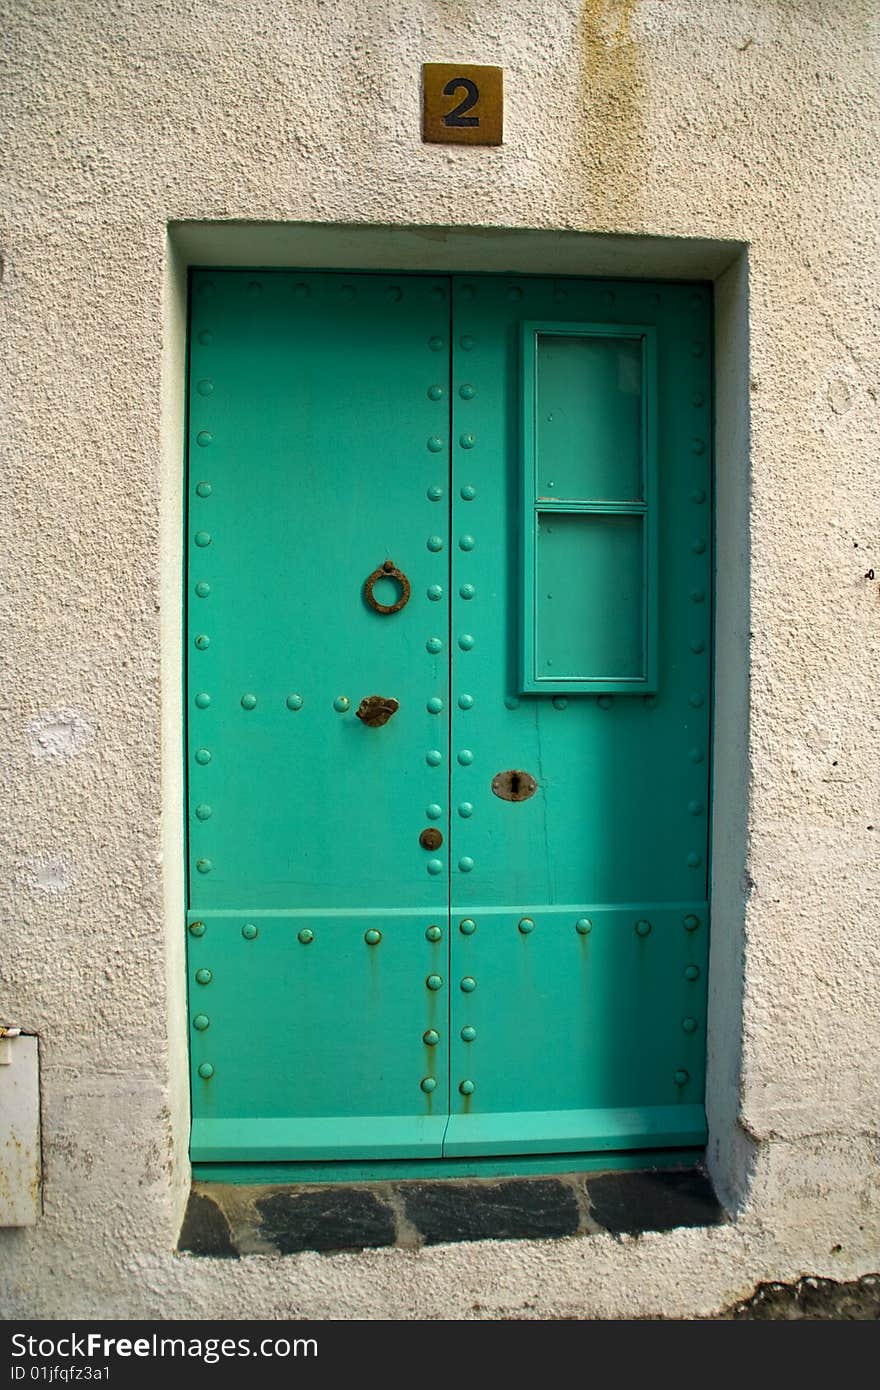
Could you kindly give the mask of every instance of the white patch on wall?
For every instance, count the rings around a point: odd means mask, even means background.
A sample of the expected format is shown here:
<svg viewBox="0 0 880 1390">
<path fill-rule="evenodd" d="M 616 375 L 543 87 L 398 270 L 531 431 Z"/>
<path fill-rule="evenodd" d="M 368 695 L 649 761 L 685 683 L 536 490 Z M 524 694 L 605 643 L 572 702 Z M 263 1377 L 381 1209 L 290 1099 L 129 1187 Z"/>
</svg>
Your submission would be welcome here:
<svg viewBox="0 0 880 1390">
<path fill-rule="evenodd" d="M 814 419 L 821 433 L 833 434 L 841 430 L 847 422 L 846 418 L 857 404 L 860 384 L 856 374 L 848 365 L 838 364 L 833 371 L 825 377 L 814 398 Z"/>
<path fill-rule="evenodd" d="M 59 857 L 45 854 L 41 854 L 25 859 L 21 866 L 26 881 L 29 887 L 55 895 L 64 894 L 72 884 L 72 875 L 69 866 Z"/>
<path fill-rule="evenodd" d="M 27 728 L 34 756 L 56 759 L 63 759 L 76 755 L 93 737 L 94 730 L 91 724 L 76 711 L 63 709 L 49 712 L 30 721 Z"/>
</svg>

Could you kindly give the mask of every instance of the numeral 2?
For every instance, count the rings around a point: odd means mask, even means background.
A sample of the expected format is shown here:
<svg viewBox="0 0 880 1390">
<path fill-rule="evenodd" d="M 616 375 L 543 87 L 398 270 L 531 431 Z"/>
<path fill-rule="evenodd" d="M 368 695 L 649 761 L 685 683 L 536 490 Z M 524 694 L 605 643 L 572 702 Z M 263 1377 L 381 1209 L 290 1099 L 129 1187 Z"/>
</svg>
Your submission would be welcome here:
<svg viewBox="0 0 880 1390">
<path fill-rule="evenodd" d="M 464 115 L 479 101 L 479 90 L 477 86 L 471 79 L 461 76 L 450 80 L 443 89 L 443 96 L 453 96 L 460 90 L 464 90 L 466 94 L 463 100 L 443 118 L 443 122 L 446 127 L 474 127 L 479 126 L 479 117 L 473 117 Z"/>
</svg>

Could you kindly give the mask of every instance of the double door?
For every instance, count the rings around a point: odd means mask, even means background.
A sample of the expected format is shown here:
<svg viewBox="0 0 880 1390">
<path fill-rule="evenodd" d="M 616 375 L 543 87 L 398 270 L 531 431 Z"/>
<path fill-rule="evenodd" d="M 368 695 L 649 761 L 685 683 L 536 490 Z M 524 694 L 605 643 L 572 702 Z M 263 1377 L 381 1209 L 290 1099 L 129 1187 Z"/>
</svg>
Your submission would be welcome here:
<svg viewBox="0 0 880 1390">
<path fill-rule="evenodd" d="M 210 270 L 193 273 L 188 407 L 186 704 L 189 889 L 187 922 L 194 1159 L 205 1162 L 394 1158 L 617 1151 L 703 1142 L 709 751 L 710 466 L 709 307 L 706 287 L 541 278 Z"/>
</svg>

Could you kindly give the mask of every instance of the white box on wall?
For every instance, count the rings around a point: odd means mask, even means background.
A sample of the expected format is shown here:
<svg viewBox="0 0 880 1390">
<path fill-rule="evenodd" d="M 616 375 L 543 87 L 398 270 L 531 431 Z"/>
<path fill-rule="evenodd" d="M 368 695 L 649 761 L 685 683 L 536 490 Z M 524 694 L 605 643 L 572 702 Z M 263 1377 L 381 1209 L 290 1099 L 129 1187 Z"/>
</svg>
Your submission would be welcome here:
<svg viewBox="0 0 880 1390">
<path fill-rule="evenodd" d="M 0 1227 L 17 1227 L 35 1225 L 41 1213 L 41 1155 L 38 1042 L 36 1037 L 16 1035 L 14 1030 L 0 1031 Z"/>
</svg>

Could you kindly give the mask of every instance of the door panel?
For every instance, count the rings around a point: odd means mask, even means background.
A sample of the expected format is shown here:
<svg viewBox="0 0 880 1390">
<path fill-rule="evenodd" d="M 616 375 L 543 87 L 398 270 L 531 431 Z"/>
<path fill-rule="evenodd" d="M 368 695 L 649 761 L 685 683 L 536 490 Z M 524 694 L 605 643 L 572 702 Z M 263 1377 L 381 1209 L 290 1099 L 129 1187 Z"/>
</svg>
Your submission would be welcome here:
<svg viewBox="0 0 880 1390">
<path fill-rule="evenodd" d="M 458 539 L 452 595 L 452 767 L 451 1085 L 453 1116 L 444 1146 L 447 1153 L 518 1152 L 553 1144 L 560 1151 L 641 1143 L 693 1144 L 705 1135 L 702 1115 L 707 911 L 707 794 L 709 682 L 709 455 L 708 306 L 704 291 L 693 287 L 465 277 L 455 280 L 453 319 L 453 536 Z M 524 510 L 517 506 L 523 434 L 518 346 L 521 323 L 550 320 L 602 326 L 645 324 L 657 340 L 658 544 L 656 591 L 658 674 L 649 694 L 523 693 L 515 657 L 524 616 L 519 579 Z M 620 425 L 621 383 L 634 379 L 596 348 L 573 337 L 539 368 L 556 394 L 540 397 L 536 474 L 548 495 L 554 482 L 588 500 L 639 495 L 631 419 Z M 619 663 L 634 646 L 627 600 L 639 564 L 638 547 L 611 528 L 645 524 L 642 515 L 549 511 L 539 519 L 555 529 L 537 569 L 538 601 L 558 608 L 556 652 L 572 646 L 574 660 Z M 491 793 L 492 779 L 505 768 L 531 773 L 538 790 L 526 801 L 506 801 Z M 592 419 L 601 393 L 610 394 L 608 418 L 599 428 Z M 617 456 L 606 446 L 611 435 L 622 441 Z"/>
<path fill-rule="evenodd" d="M 191 334 L 188 632 L 188 759 L 191 916 L 202 935 L 190 936 L 191 1019 L 193 1024 L 194 1156 L 228 1158 L 439 1153 L 446 1093 L 445 1031 L 428 1058 L 422 1039 L 442 1006 L 425 981 L 436 967 L 437 947 L 424 933 L 446 925 L 448 910 L 448 567 L 447 534 L 449 286 L 445 279 L 202 271 L 194 276 Z M 388 615 L 369 607 L 363 583 L 389 559 L 412 584 L 408 604 Z M 355 716 L 362 698 L 393 697 L 400 709 L 382 726 L 369 726 Z M 396 603 L 400 585 L 382 579 L 373 594 L 386 607 Z M 431 854 L 418 840 L 428 826 L 440 830 L 445 846 Z"/>
<path fill-rule="evenodd" d="M 702 287 L 496 277 L 213 271 L 193 275 L 189 415 L 187 662 L 190 1004 L 194 1159 L 206 1161 L 418 1157 L 686 1146 L 702 1143 L 707 929 L 710 542 L 709 303 Z M 408 577 L 410 599 L 386 615 L 366 602 L 364 580 L 389 560 Z M 355 716 L 359 701 L 374 694 L 399 702 L 388 722 L 372 728 Z M 374 597 L 392 605 L 401 586 L 380 579 Z M 533 666 L 522 658 L 534 633 Z"/>
</svg>

